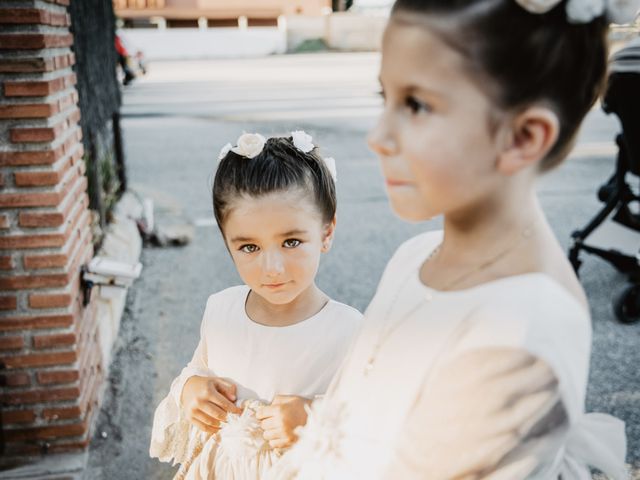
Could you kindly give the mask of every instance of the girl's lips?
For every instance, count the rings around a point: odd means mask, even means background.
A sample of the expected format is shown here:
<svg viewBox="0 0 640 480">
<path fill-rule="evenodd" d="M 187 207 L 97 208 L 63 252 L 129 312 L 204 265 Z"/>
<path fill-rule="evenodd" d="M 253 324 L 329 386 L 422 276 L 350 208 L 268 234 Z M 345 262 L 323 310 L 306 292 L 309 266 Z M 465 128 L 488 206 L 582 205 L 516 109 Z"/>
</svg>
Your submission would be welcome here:
<svg viewBox="0 0 640 480">
<path fill-rule="evenodd" d="M 264 287 L 272 289 L 275 289 L 283 286 L 287 283 L 285 282 L 281 283 L 269 284 L 264 284 Z"/>
<path fill-rule="evenodd" d="M 386 179 L 386 184 L 389 186 L 404 186 L 409 185 L 409 182 L 400 180 L 390 179 Z"/>
</svg>

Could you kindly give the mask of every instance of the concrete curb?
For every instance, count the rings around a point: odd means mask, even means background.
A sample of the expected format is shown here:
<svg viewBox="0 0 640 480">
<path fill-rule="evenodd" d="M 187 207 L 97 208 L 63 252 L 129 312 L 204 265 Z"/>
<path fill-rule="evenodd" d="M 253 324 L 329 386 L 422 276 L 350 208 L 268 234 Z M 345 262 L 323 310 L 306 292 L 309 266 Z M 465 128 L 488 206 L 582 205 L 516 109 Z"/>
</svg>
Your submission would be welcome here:
<svg viewBox="0 0 640 480">
<path fill-rule="evenodd" d="M 113 213 L 113 221 L 109 226 L 102 246 L 97 255 L 135 265 L 139 260 L 142 249 L 142 240 L 135 220 L 142 218 L 142 204 L 133 193 L 126 192 L 115 207 Z M 124 288 L 118 289 L 111 288 L 105 289 L 98 286 L 97 299 L 97 319 L 99 327 L 99 339 L 103 365 L 110 365 L 112 347 L 117 337 L 121 318 L 125 306 L 128 289 Z"/>
<path fill-rule="evenodd" d="M 29 465 L 25 465 L 11 470 L 0 472 L 0 478 L 7 480 L 82 480 L 82 475 L 87 463 L 88 455 L 87 451 L 82 453 L 49 455 L 51 456 L 44 457 Z"/>
</svg>

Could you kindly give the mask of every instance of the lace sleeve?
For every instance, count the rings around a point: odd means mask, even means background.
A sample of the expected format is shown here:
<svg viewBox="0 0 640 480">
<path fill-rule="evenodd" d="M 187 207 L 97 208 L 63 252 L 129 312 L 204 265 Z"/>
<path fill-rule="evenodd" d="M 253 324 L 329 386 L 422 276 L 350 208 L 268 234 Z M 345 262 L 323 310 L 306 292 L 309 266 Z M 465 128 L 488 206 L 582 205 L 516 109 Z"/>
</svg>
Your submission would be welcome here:
<svg viewBox="0 0 640 480">
<path fill-rule="evenodd" d="M 193 429 L 184 414 L 181 403 L 182 391 L 187 380 L 193 376 L 212 376 L 216 375 L 208 367 L 208 359 L 205 331 L 205 322 L 209 308 L 208 303 L 200 329 L 200 339 L 191 361 L 172 382 L 169 393 L 161 402 L 155 411 L 149 453 L 151 457 L 157 457 L 160 461 L 167 462 L 173 460 L 173 464 L 182 463 L 188 458 L 194 439 Z"/>
<path fill-rule="evenodd" d="M 568 420 L 560 398 L 557 379 L 547 364 L 525 351 L 506 348 L 488 348 L 464 353 L 444 365 L 428 383 L 412 409 L 400 436 L 395 443 L 396 447 L 384 479 L 448 478 L 453 479 L 497 479 L 527 478 L 545 470 L 561 448 L 567 433 Z"/>
</svg>

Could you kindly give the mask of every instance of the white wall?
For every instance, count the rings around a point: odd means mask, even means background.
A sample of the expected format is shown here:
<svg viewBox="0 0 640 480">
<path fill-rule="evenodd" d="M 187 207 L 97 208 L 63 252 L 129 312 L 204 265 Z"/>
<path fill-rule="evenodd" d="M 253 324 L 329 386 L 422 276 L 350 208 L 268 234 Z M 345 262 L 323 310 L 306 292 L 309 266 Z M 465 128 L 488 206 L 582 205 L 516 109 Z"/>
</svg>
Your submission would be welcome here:
<svg viewBox="0 0 640 480">
<path fill-rule="evenodd" d="M 254 57 L 280 53 L 285 53 L 287 45 L 286 32 L 276 27 L 255 27 L 242 30 L 238 28 L 227 28 L 191 29 L 187 28 L 157 29 L 124 29 L 120 31 L 130 49 L 143 51 L 147 60 L 186 59 L 223 58 Z"/>
<path fill-rule="evenodd" d="M 388 20 L 387 16 L 377 15 L 357 14 L 350 12 L 336 12 L 330 16 L 330 21 L 327 36 L 327 42 L 330 48 L 349 51 L 376 51 L 380 49 L 385 26 Z"/>
<path fill-rule="evenodd" d="M 286 23 L 287 35 L 287 45 L 289 50 L 295 50 L 304 40 L 322 38 L 329 47 L 336 50 L 349 51 L 374 51 L 379 50 L 381 44 L 383 31 L 388 18 L 384 15 L 348 12 L 335 12 L 330 15 L 321 17 L 301 16 L 287 17 Z"/>
<path fill-rule="evenodd" d="M 387 20 L 386 16 L 362 13 L 346 12 L 337 12 L 330 15 L 318 16 L 289 16 L 280 20 L 281 27 L 220 28 L 199 29 L 195 28 L 141 29 L 124 29 L 120 31 L 129 49 L 143 51 L 147 60 L 165 60 L 258 57 L 274 54 L 280 54 L 295 50 L 305 40 L 322 38 L 331 49 L 347 51 L 377 51 L 380 47 L 382 35 Z"/>
</svg>

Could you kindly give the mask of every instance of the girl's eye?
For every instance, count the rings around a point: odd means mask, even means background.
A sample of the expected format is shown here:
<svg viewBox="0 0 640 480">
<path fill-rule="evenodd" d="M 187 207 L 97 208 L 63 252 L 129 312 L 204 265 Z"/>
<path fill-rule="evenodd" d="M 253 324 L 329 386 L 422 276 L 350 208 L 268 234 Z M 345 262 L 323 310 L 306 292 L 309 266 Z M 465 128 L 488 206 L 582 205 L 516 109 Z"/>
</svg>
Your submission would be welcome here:
<svg viewBox="0 0 640 480">
<path fill-rule="evenodd" d="M 414 96 L 410 96 L 406 98 L 405 103 L 412 113 L 413 114 L 417 114 L 422 112 L 427 113 L 432 110 L 430 106 L 418 100 Z"/>
<path fill-rule="evenodd" d="M 245 244 L 247 245 L 243 245 L 238 249 L 241 251 L 245 253 L 255 253 L 258 249 L 258 247 L 254 244 Z"/>
<path fill-rule="evenodd" d="M 384 100 L 386 100 L 386 98 L 385 93 L 383 89 L 381 89 L 377 92 L 380 97 Z"/>
<path fill-rule="evenodd" d="M 288 239 L 283 242 L 283 246 L 286 248 L 294 248 L 300 245 L 301 243 L 301 241 L 296 239 Z"/>
</svg>

